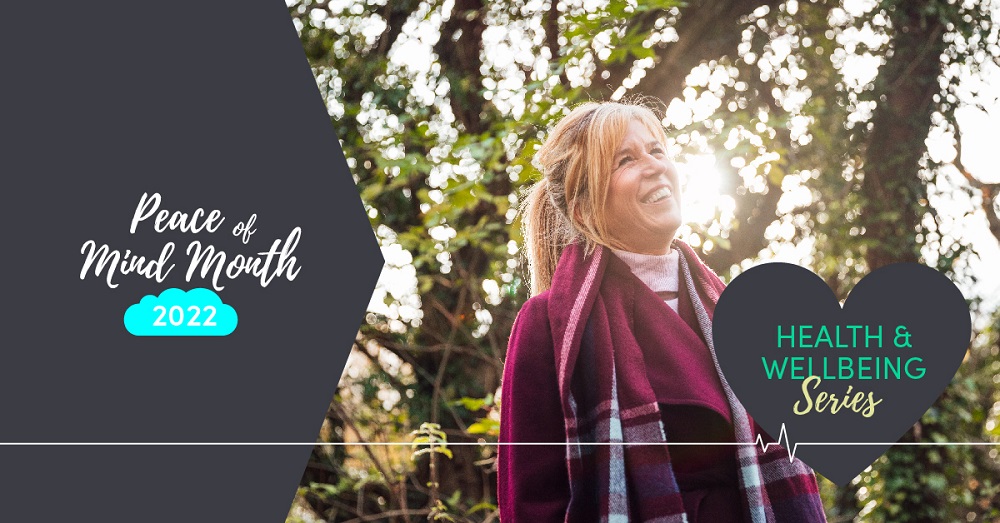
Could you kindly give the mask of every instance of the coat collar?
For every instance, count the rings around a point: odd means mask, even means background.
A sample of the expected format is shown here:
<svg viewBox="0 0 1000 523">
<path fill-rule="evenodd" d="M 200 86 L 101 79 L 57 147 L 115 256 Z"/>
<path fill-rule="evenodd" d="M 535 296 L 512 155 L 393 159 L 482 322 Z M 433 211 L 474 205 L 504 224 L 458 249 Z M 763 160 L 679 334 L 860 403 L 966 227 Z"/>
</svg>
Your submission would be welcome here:
<svg viewBox="0 0 1000 523">
<path fill-rule="evenodd" d="M 589 254 L 581 241 L 566 247 L 561 256 L 552 280 L 548 302 L 548 315 L 551 323 L 557 374 L 560 390 L 567 392 L 579 350 L 585 324 L 590 315 L 610 264 L 621 264 L 627 273 L 632 276 L 625 263 L 617 258 L 611 250 L 597 244 Z M 717 277 L 705 278 L 711 272 L 701 261 L 690 246 L 678 240 L 674 240 L 673 245 L 677 247 L 691 266 L 698 294 L 707 305 L 710 318 L 714 310 L 714 305 L 724 287 Z"/>
</svg>

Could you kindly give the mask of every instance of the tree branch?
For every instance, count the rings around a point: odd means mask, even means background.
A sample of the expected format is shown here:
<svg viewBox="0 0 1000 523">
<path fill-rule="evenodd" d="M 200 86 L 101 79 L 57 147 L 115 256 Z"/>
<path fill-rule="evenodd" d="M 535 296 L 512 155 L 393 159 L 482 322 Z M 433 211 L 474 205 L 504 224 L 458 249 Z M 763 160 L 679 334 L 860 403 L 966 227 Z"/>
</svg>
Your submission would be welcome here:
<svg viewBox="0 0 1000 523">
<path fill-rule="evenodd" d="M 550 60 L 552 64 L 558 63 L 558 57 L 560 56 L 561 48 L 559 41 L 560 34 L 558 21 L 560 14 L 558 6 L 559 4 L 558 0 L 550 0 L 550 4 L 549 9 L 544 16 L 543 25 L 545 32 L 545 42 L 551 56 Z M 561 85 L 568 86 L 569 84 L 568 78 L 564 70 L 560 70 L 559 79 Z"/>
<path fill-rule="evenodd" d="M 692 69 L 707 60 L 735 54 L 742 37 L 738 28 L 741 19 L 760 7 L 766 5 L 773 9 L 779 4 L 779 0 L 735 0 L 715 1 L 702 0 L 688 2 L 680 11 L 678 22 L 674 27 L 678 36 L 677 41 L 656 48 L 655 66 L 646 71 L 646 75 L 633 90 L 635 94 L 655 97 L 669 104 L 670 99 L 681 97 L 685 79 Z M 630 74 L 631 60 L 625 63 L 607 67 L 610 77 L 591 91 L 591 97 L 607 99 Z M 657 16 L 642 17 L 643 23 L 652 23 Z M 597 76 L 593 82 L 602 81 Z"/>
<path fill-rule="evenodd" d="M 953 121 L 952 124 L 955 130 L 955 140 L 956 156 L 953 164 L 973 188 L 977 189 L 981 192 L 982 202 L 982 208 L 986 214 L 990 232 L 1000 243 L 1000 218 L 994 205 L 994 200 L 1000 193 L 1000 183 L 984 183 L 974 176 L 964 165 L 962 158 L 962 134 L 957 121 Z"/>
</svg>

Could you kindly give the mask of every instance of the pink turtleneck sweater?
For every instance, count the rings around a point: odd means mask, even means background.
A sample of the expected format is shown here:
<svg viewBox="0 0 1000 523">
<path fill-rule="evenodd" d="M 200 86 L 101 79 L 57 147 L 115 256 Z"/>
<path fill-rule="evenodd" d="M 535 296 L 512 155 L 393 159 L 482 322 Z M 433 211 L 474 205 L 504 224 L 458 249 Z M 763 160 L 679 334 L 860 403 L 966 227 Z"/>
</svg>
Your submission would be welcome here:
<svg viewBox="0 0 1000 523">
<path fill-rule="evenodd" d="M 679 290 L 679 260 L 680 252 L 674 248 L 664 255 L 653 255 L 629 252 L 612 249 L 615 254 L 628 265 L 632 273 L 636 276 L 654 292 L 658 294 L 665 293 L 672 293 L 675 297 L 664 300 L 674 311 L 678 312 L 678 301 L 677 294 Z"/>
</svg>

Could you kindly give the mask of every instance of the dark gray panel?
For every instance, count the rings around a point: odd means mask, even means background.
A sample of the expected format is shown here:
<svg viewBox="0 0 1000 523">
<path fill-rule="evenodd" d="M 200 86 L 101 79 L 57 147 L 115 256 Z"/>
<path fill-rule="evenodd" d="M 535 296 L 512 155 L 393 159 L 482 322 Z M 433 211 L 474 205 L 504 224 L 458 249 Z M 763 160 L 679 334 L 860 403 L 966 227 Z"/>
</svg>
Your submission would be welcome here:
<svg viewBox="0 0 1000 523">
<path fill-rule="evenodd" d="M 88 3 L 57 0 L 43 3 L 7 2 L 0 9 L 0 116 L 0 174 L 0 228 L 5 248 L 0 263 L 8 312 L 1 314 L 0 373 L 0 441 L 313 441 L 340 376 L 383 260 L 284 3 L 235 1 L 191 2 Z M 47 512 L 85 521 L 134 521 L 137 513 L 146 521 L 280 521 L 286 513 L 311 447 L 3 448 L 0 491 L 19 503 L 0 502 L 0 520 L 26 519 L 41 507 Z M 196 239 L 233 255 L 263 252 L 299 225 L 303 234 L 294 254 L 302 268 L 295 281 L 276 279 L 264 288 L 252 275 L 225 281 L 220 297 L 238 311 L 241 323 L 231 336 L 212 338 L 136 338 L 125 332 L 121 316 L 129 305 L 172 286 L 187 289 L 210 285 L 198 277 L 186 282 L 187 244 Z M 88 240 L 156 258 L 165 242 L 175 242 L 174 268 L 162 284 L 133 274 L 116 277 L 117 289 L 94 276 L 80 280 L 82 244 Z M 161 192 L 165 209 L 185 211 L 219 209 L 227 219 L 216 234 L 155 233 L 146 221 L 131 235 L 128 226 L 142 193 Z M 256 212 L 257 232 L 246 246 L 230 233 L 232 226 Z"/>
</svg>

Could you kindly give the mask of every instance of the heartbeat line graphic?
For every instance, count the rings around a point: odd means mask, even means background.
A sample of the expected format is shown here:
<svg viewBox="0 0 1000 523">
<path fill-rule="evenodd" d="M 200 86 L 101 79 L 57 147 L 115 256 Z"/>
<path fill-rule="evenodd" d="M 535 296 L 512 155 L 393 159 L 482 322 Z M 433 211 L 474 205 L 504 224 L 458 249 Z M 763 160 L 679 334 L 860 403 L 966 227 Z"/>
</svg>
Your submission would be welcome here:
<svg viewBox="0 0 1000 523">
<path fill-rule="evenodd" d="M 794 461 L 794 457 L 798 447 L 798 443 L 793 443 L 789 440 L 785 424 L 782 423 L 778 436 L 774 442 L 764 442 L 762 434 L 758 433 L 754 444 L 760 447 L 762 452 L 766 453 L 772 445 L 781 445 L 781 442 L 784 441 L 784 447 L 788 453 L 789 462 Z"/>
<path fill-rule="evenodd" d="M 759 446 L 763 452 L 767 452 L 772 445 L 782 445 L 787 451 L 790 462 L 794 460 L 798 447 L 803 446 L 918 446 L 1000 446 L 1000 442 L 801 442 L 791 443 L 784 422 L 780 429 L 778 436 L 774 442 L 764 442 L 762 435 L 758 432 L 754 445 Z M 737 445 L 750 445 L 745 442 Z"/>
</svg>

